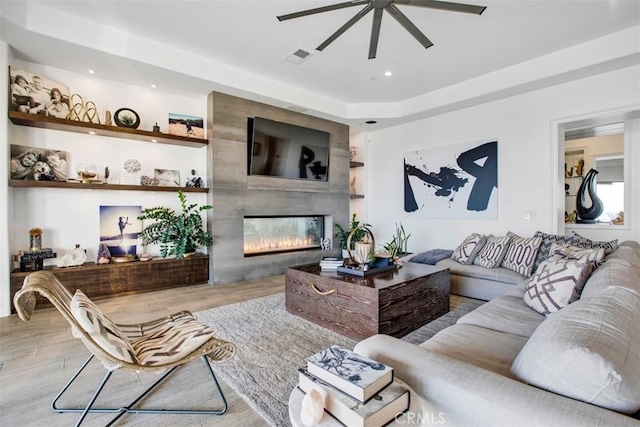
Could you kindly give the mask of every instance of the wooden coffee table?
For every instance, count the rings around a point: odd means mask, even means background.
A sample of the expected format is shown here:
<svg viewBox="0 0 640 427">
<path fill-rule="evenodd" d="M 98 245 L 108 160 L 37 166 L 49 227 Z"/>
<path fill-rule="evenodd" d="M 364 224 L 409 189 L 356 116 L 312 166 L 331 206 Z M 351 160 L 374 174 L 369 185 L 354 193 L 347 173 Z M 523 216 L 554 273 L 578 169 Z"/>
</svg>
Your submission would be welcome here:
<svg viewBox="0 0 640 427">
<path fill-rule="evenodd" d="M 401 337 L 435 319 L 449 311 L 450 277 L 448 268 L 415 263 L 406 263 L 403 267 L 395 271 L 384 272 L 363 278 L 333 271 L 321 271 L 319 265 L 311 264 L 285 268 L 285 295 L 287 311 L 353 339 L 360 340 L 376 334 L 385 334 Z"/>
</svg>

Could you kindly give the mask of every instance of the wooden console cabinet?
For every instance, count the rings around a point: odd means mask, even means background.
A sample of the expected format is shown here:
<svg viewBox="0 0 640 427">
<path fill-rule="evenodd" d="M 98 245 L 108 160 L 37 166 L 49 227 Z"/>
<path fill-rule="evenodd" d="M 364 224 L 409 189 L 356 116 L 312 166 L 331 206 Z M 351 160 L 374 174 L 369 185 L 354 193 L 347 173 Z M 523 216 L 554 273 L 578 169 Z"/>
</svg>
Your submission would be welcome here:
<svg viewBox="0 0 640 427">
<path fill-rule="evenodd" d="M 207 283 L 209 276 L 209 256 L 197 254 L 180 260 L 172 259 L 156 259 L 144 262 L 139 261 L 127 263 L 118 263 L 102 265 L 97 265 L 91 262 L 75 267 L 60 268 L 56 267 L 46 267 L 45 270 L 51 271 L 72 294 L 77 289 L 81 289 L 90 299 L 95 300 L 111 297 L 193 285 Z M 22 286 L 23 280 L 31 272 L 24 272 L 14 271 L 10 276 L 10 289 L 12 302 L 14 295 Z M 37 300 L 36 309 L 52 306 L 46 298 L 38 296 Z M 15 310 L 12 304 L 12 314 Z"/>
</svg>

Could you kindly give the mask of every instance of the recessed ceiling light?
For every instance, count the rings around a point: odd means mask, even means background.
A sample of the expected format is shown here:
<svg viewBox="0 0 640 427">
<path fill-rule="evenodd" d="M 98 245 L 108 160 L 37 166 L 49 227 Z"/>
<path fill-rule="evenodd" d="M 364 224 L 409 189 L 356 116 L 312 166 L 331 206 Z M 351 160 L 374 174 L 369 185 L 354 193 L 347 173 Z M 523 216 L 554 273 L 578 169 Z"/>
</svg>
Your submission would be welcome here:
<svg viewBox="0 0 640 427">
<path fill-rule="evenodd" d="M 90 69 L 87 71 L 91 74 L 95 74 L 95 70 L 91 69 Z"/>
<path fill-rule="evenodd" d="M 389 70 L 385 72 L 384 75 L 388 77 L 391 76 L 392 76 L 393 72 L 392 74 L 392 71 Z"/>
<path fill-rule="evenodd" d="M 375 124 L 378 122 L 374 120 L 369 120 L 364 123 L 369 124 Z"/>
<path fill-rule="evenodd" d="M 89 131 L 88 133 L 92 135 L 95 135 L 97 133 L 94 131 Z"/>
<path fill-rule="evenodd" d="M 151 84 L 151 88 L 155 89 L 158 87 L 154 84 Z"/>
<path fill-rule="evenodd" d="M 156 141 L 157 143 L 157 139 L 151 139 L 151 142 L 155 143 Z"/>
</svg>

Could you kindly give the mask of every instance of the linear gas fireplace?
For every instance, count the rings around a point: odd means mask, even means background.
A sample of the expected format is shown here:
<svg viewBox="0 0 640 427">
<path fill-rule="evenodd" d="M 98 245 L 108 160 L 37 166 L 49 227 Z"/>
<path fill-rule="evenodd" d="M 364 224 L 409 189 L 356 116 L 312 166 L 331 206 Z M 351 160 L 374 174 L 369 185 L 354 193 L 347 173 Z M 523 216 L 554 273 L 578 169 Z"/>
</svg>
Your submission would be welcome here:
<svg viewBox="0 0 640 427">
<path fill-rule="evenodd" d="M 324 234 L 324 216 L 244 216 L 244 257 L 278 253 L 317 249 L 321 249 L 321 245 Z"/>
</svg>

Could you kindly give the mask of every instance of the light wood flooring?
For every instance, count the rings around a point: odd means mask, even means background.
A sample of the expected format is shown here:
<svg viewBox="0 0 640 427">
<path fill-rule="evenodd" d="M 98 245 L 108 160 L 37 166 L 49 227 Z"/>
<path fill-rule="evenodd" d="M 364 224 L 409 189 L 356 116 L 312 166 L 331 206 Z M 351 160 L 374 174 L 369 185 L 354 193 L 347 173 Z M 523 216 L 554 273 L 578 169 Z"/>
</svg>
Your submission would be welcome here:
<svg viewBox="0 0 640 427">
<path fill-rule="evenodd" d="M 0 319 L 0 426 L 45 426 L 49 427 L 74 425 L 78 417 L 75 413 L 56 414 L 50 408 L 51 400 L 90 354 L 81 341 L 72 337 L 69 325 L 55 309 L 47 308 L 36 311 L 30 322 L 23 322 L 15 315 Z M 284 276 L 224 285 L 199 285 L 95 301 L 97 305 L 116 323 L 136 323 L 154 319 L 183 310 L 198 311 L 277 293 L 284 291 Z M 143 401 L 142 407 L 164 407 L 174 404 L 186 409 L 214 408 L 218 403 L 210 378 L 201 361 L 197 360 L 176 371 L 168 383 Z M 129 414 L 122 417 L 116 425 L 139 426 L 266 426 L 265 420 L 226 384 L 218 377 L 229 406 L 227 412 L 221 416 Z M 116 371 L 103 393 L 105 397 L 103 404 L 127 405 L 141 392 L 159 377 L 152 373 L 138 374 Z M 106 372 L 101 364 L 94 360 L 85 371 L 88 375 L 78 378 L 76 389 L 70 389 L 61 404 L 84 406 Z M 108 414 L 89 414 L 83 425 L 90 426 L 103 426 L 113 417 Z M 206 390 L 206 395 L 197 391 Z"/>
</svg>

